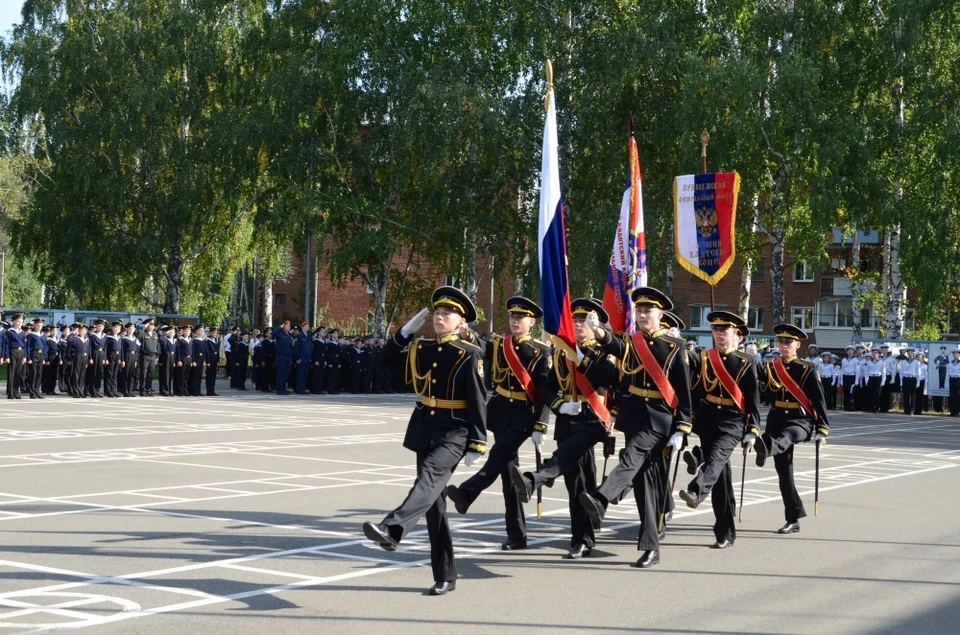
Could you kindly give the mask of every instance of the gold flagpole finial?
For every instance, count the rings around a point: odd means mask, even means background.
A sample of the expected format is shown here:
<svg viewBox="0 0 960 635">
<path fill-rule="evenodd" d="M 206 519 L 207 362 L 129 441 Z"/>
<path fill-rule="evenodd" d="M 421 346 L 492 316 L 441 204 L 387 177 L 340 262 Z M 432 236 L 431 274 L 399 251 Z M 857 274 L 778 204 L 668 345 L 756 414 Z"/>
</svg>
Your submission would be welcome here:
<svg viewBox="0 0 960 635">
<path fill-rule="evenodd" d="M 545 96 L 544 105 L 545 110 L 548 110 L 549 104 L 549 97 L 553 90 L 553 76 L 552 61 L 548 58 L 545 63 L 544 69 L 547 83 L 547 88 Z"/>
<path fill-rule="evenodd" d="M 708 144 L 710 140 L 710 134 L 705 128 L 700 135 L 700 139 L 702 146 L 702 157 L 706 157 L 706 149 Z"/>
</svg>

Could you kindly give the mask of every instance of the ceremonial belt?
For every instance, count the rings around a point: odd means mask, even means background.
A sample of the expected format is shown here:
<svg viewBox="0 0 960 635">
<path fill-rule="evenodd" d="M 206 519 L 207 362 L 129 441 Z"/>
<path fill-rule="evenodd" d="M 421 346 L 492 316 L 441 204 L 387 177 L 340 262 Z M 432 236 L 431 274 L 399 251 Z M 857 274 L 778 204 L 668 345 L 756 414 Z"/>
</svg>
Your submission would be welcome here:
<svg viewBox="0 0 960 635">
<path fill-rule="evenodd" d="M 781 359 L 776 359 L 774 362 L 774 368 L 780 382 L 791 394 L 799 402 L 799 406 L 804 408 L 815 422 L 817 419 L 817 413 L 813 408 L 810 400 L 792 377 L 788 373 Z"/>
<path fill-rule="evenodd" d="M 880 377 L 883 375 L 879 374 L 870 374 L 869 377 Z"/>
<path fill-rule="evenodd" d="M 653 381 L 662 394 L 665 401 L 672 408 L 676 408 L 679 402 L 678 398 L 673 388 L 649 347 L 644 337 L 639 333 L 634 333 L 632 337 L 635 348 L 647 374 Z"/>
<path fill-rule="evenodd" d="M 466 400 L 449 400 L 439 399 L 432 397 L 421 396 L 419 402 L 423 405 L 433 408 L 456 409 L 467 409 L 469 405 Z"/>
<path fill-rule="evenodd" d="M 717 405 L 733 407 L 740 407 L 735 401 L 731 399 L 727 399 L 720 397 L 708 394 L 706 397 L 706 401 Z"/>
<path fill-rule="evenodd" d="M 798 409 L 802 406 L 797 402 L 785 401 L 780 401 L 778 400 L 774 402 L 775 407 L 786 409 Z"/>
<path fill-rule="evenodd" d="M 502 340 L 504 357 L 510 369 L 519 381 L 525 393 L 524 397 L 516 397 L 520 399 L 528 397 L 533 402 L 537 402 L 537 393 L 532 378 L 522 363 L 513 346 L 513 336 L 508 336 Z"/>
<path fill-rule="evenodd" d="M 611 416 L 603 401 L 596 391 L 584 375 L 579 372 L 575 363 L 567 357 L 567 363 L 569 372 L 573 373 L 575 378 L 574 395 L 576 399 L 576 388 L 579 388 L 581 394 L 592 408 L 594 412 L 602 421 L 605 427 L 609 428 Z"/>
<path fill-rule="evenodd" d="M 631 394 L 646 398 L 650 398 L 663 399 L 663 395 L 660 391 L 639 388 L 631 384 L 628 389 Z"/>
<path fill-rule="evenodd" d="M 716 348 L 711 348 L 707 352 L 715 373 L 721 385 L 731 396 L 732 400 L 742 413 L 745 413 L 745 400 L 743 394 L 738 385 L 728 370 L 723 363 Z"/>
<path fill-rule="evenodd" d="M 518 392 L 510 391 L 499 386 L 496 386 L 496 392 L 502 396 L 514 400 L 526 401 L 528 395 L 524 392 Z"/>
</svg>

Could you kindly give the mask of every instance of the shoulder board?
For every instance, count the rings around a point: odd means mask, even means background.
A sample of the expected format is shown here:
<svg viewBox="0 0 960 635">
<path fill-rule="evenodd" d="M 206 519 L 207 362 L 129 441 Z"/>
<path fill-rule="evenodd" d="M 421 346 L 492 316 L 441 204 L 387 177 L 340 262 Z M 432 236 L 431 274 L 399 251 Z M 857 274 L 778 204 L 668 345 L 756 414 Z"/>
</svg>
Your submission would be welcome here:
<svg viewBox="0 0 960 635">
<path fill-rule="evenodd" d="M 464 349 L 468 351 L 484 351 L 481 347 L 474 343 L 466 341 L 462 339 L 459 339 L 452 342 L 455 346 L 459 346 Z"/>
<path fill-rule="evenodd" d="M 411 341 L 411 343 L 425 343 L 427 344 L 436 342 L 436 337 L 418 337 Z"/>
</svg>

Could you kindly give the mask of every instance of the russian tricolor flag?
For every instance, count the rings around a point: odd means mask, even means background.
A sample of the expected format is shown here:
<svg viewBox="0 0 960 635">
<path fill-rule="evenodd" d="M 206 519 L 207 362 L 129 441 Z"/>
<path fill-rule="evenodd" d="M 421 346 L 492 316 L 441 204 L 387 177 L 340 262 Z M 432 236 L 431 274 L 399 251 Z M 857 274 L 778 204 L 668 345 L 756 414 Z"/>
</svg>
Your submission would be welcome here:
<svg viewBox="0 0 960 635">
<path fill-rule="evenodd" d="M 641 170 L 637 145 L 632 130 L 628 141 L 628 162 L 626 184 L 622 199 L 619 220 L 613 246 L 603 298 L 603 305 L 610 318 L 610 327 L 614 332 L 630 334 L 635 332 L 634 308 L 630 297 L 634 289 L 647 285 L 647 268 L 643 219 L 641 179 Z"/>
<path fill-rule="evenodd" d="M 576 340 L 573 325 L 567 274 L 567 258 L 562 199 L 560 189 L 556 111 L 551 87 L 548 91 L 546 99 L 546 117 L 543 139 L 541 181 L 539 208 L 539 259 L 544 332 L 554 336 L 557 345 L 574 355 Z"/>
</svg>

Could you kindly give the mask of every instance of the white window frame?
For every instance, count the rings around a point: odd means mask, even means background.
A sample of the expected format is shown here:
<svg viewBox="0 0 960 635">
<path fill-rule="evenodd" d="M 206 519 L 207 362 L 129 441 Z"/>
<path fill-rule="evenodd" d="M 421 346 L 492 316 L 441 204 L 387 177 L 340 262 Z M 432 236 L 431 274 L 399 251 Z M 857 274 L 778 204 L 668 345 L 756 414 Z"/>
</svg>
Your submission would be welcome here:
<svg viewBox="0 0 960 635">
<path fill-rule="evenodd" d="M 793 272 L 793 281 L 806 283 L 815 281 L 815 274 L 811 265 L 807 260 L 798 260 L 794 263 Z M 798 269 L 802 269 L 802 277 L 798 277 Z"/>
<path fill-rule="evenodd" d="M 748 309 L 747 322 L 747 327 L 753 332 L 759 332 L 763 330 L 763 307 L 752 307 Z"/>
<path fill-rule="evenodd" d="M 804 306 L 793 306 L 791 309 L 791 319 L 790 323 L 800 328 L 805 331 L 809 331 L 813 329 L 813 325 L 807 322 L 807 312 L 809 312 L 809 322 L 814 322 L 814 307 Z M 801 319 L 799 324 L 797 323 L 798 311 Z"/>
<path fill-rule="evenodd" d="M 711 308 L 709 306 L 701 305 L 690 305 L 690 330 L 710 330 L 710 326 L 706 316 L 711 312 Z M 699 320 L 694 320 L 694 315 L 699 315 Z"/>
</svg>

